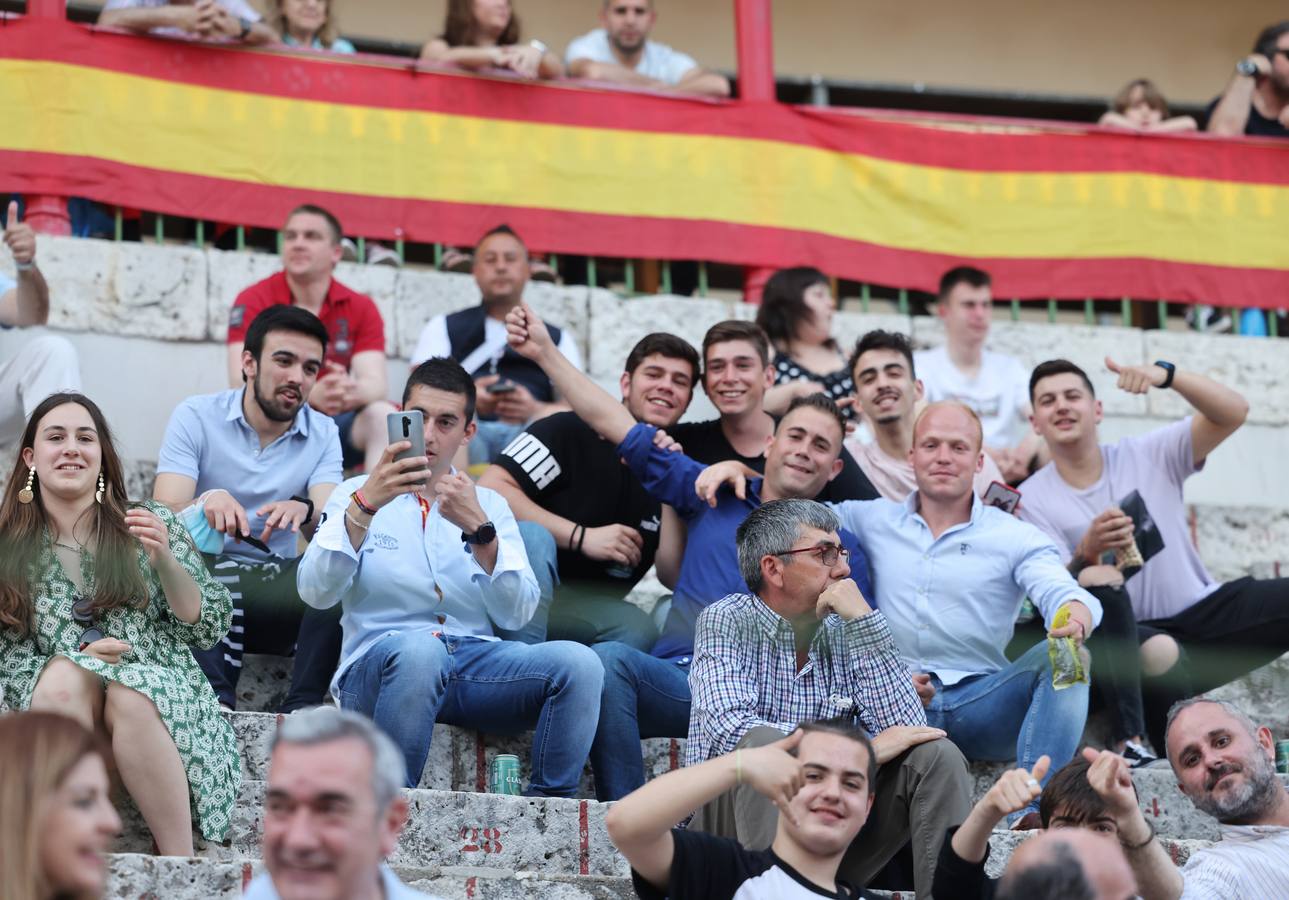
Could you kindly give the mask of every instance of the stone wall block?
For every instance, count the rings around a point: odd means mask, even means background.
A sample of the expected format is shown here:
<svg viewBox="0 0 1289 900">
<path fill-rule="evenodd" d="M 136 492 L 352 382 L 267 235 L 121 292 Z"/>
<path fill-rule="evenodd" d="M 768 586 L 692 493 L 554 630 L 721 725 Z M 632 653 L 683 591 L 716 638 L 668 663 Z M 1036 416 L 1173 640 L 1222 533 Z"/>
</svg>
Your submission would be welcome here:
<svg viewBox="0 0 1289 900">
<path fill-rule="evenodd" d="M 847 312 L 838 312 L 833 319 L 833 335 L 842 353 L 849 359 L 859 339 L 869 331 L 880 330 L 911 335 L 913 330 L 910 317 L 890 314 Z"/>
<path fill-rule="evenodd" d="M 397 268 L 386 265 L 364 265 L 342 261 L 336 268 L 335 278 L 353 290 L 371 296 L 379 311 L 383 321 L 387 355 L 392 355 L 396 348 L 396 330 L 394 317 L 396 285 L 400 272 Z"/>
<path fill-rule="evenodd" d="M 94 331 L 169 340 L 203 341 L 208 336 L 207 311 L 207 271 L 205 254 L 196 248 L 163 246 L 130 242 L 117 244 L 111 303 L 95 305 L 89 326 Z"/>
<path fill-rule="evenodd" d="M 1276 340 L 1250 338 L 1228 335 L 1209 335 L 1190 332 L 1169 332 L 1149 331 L 1145 333 L 1145 361 L 1168 360 L 1177 366 L 1204 374 L 1241 393 L 1250 401 L 1249 422 L 1282 425 L 1289 423 L 1289 393 L 1284 390 L 1286 375 L 1289 371 L 1285 348 Z M 1175 391 L 1152 391 L 1148 394 L 1150 415 L 1171 420 L 1190 414 L 1192 407 Z"/>
<path fill-rule="evenodd" d="M 395 316 L 397 343 L 397 356 L 409 358 L 426 323 L 435 316 L 448 313 L 480 303 L 480 293 L 474 280 L 470 275 L 406 270 L 399 272 L 396 287 Z"/>
<path fill-rule="evenodd" d="M 225 343 L 228 329 L 229 312 L 238 295 L 248 287 L 282 270 L 281 258 L 275 254 L 228 251 L 206 249 L 208 277 L 208 339 L 220 343 Z"/>
<path fill-rule="evenodd" d="M 101 319 L 101 311 L 112 308 L 115 303 L 115 276 L 118 260 L 118 243 L 108 241 L 42 236 L 38 237 L 37 262 L 48 283 L 50 291 L 49 327 L 71 331 L 90 331 Z M 7 247 L 0 246 L 0 270 L 11 277 L 17 277 Z M 113 330 L 109 321 L 107 330 Z"/>
<path fill-rule="evenodd" d="M 1195 544 L 1203 561 L 1215 578 L 1224 580 L 1246 574 L 1248 569 L 1257 564 L 1289 562 L 1289 510 L 1193 505 Z"/>
<path fill-rule="evenodd" d="M 1123 364 L 1141 364 L 1145 354 L 1141 330 L 1106 326 L 1054 326 L 1044 323 L 995 321 L 991 327 L 987 350 L 1017 357 L 1027 373 L 1041 362 L 1056 358 L 1065 358 L 1082 367 L 1089 375 L 1106 415 L 1139 416 L 1148 414 L 1145 398 L 1124 393 L 1116 388 L 1117 378 L 1105 368 L 1104 359 L 1107 355 Z M 919 348 L 938 346 L 945 342 L 944 329 L 938 317 L 916 317 L 914 321 L 914 341 Z"/>
<path fill-rule="evenodd" d="M 685 338 L 697 351 L 708 328 L 717 322 L 734 317 L 735 305 L 724 301 L 659 295 L 622 300 L 608 291 L 593 291 L 590 302 L 591 325 L 589 371 L 594 377 L 616 379 L 622 373 L 624 363 L 630 351 L 639 340 L 651 332 L 667 332 Z"/>
</svg>

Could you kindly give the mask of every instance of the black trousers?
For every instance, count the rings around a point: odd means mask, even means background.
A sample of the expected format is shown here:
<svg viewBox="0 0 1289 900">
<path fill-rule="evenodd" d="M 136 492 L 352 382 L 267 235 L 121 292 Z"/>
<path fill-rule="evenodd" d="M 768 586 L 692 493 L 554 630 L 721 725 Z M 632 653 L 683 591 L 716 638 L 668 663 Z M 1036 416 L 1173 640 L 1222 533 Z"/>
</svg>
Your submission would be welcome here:
<svg viewBox="0 0 1289 900">
<path fill-rule="evenodd" d="M 193 650 L 194 655 L 222 704 L 235 709 L 236 691 L 245 652 L 295 656 L 291 684 L 282 713 L 322 703 L 338 663 L 341 644 L 340 607 L 316 611 L 301 601 L 295 584 L 299 559 L 274 558 L 261 563 L 249 563 L 220 555 L 205 555 L 205 561 L 213 576 L 228 587 L 234 604 L 230 632 L 210 650 Z"/>
</svg>

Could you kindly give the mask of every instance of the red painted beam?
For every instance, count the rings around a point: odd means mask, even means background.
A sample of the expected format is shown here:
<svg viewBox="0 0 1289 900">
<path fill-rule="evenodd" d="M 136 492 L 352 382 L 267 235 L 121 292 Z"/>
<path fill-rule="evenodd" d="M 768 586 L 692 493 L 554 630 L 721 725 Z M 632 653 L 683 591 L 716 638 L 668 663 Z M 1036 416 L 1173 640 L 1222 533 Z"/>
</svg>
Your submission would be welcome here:
<svg viewBox="0 0 1289 900">
<path fill-rule="evenodd" d="M 773 48 L 773 28 L 771 0 L 735 0 L 738 67 L 739 99 L 746 103 L 772 103 L 776 101 L 776 93 Z M 744 300 L 759 305 L 765 283 L 773 273 L 773 269 L 751 267 L 745 270 Z"/>
<path fill-rule="evenodd" d="M 66 19 L 66 0 L 27 0 L 27 8 L 26 15 L 34 18 L 51 19 Z"/>
</svg>

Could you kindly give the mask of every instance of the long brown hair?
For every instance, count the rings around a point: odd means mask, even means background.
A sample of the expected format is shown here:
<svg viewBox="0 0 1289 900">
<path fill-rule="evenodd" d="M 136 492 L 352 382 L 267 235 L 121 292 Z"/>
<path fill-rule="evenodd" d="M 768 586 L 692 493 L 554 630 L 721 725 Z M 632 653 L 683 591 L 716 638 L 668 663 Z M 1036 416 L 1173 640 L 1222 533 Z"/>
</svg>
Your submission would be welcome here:
<svg viewBox="0 0 1289 900">
<path fill-rule="evenodd" d="M 473 0 L 448 0 L 444 31 L 441 37 L 449 47 L 474 46 L 479 36 L 477 22 L 474 15 Z M 507 46 L 519 43 L 520 37 L 520 22 L 512 7 L 511 17 L 505 29 L 497 39 L 497 46 Z"/>
<path fill-rule="evenodd" d="M 106 763 L 107 754 L 95 736 L 73 719 L 57 714 L 41 712 L 22 712 L 0 716 L 0 758 L 5 762 L 0 768 L 0 808 L 5 812 L 0 818 L 0 896 L 8 900 L 42 900 L 50 895 L 50 887 L 40 866 L 39 847 L 42 820 L 46 814 L 49 801 L 74 767 L 89 754 L 98 754 Z"/>
<path fill-rule="evenodd" d="M 21 450 L 33 447 L 39 422 L 53 409 L 72 402 L 87 410 L 96 428 L 101 451 L 101 469 L 105 485 L 102 501 L 91 506 L 95 577 L 94 610 L 103 610 L 127 606 L 144 607 L 148 601 L 148 587 L 139 566 L 139 543 L 129 532 L 123 517 L 128 507 L 123 468 L 102 410 L 89 398 L 77 392 L 62 392 L 50 395 L 33 410 L 22 437 L 19 452 L 0 503 L 0 625 L 26 636 L 32 625 L 31 582 L 44 574 L 34 571 L 48 524 L 38 477 L 33 481 L 34 502 L 20 504 L 17 493 L 24 487 L 31 471 L 22 458 Z"/>
<path fill-rule="evenodd" d="M 338 22 L 333 9 L 333 0 L 324 0 L 326 11 L 326 17 L 322 26 L 318 31 L 315 36 L 325 49 L 330 49 L 339 36 L 339 29 Z M 284 8 L 285 0 L 275 0 L 270 5 L 269 11 L 266 16 L 266 24 L 284 39 L 288 33 L 288 26 Z"/>
</svg>

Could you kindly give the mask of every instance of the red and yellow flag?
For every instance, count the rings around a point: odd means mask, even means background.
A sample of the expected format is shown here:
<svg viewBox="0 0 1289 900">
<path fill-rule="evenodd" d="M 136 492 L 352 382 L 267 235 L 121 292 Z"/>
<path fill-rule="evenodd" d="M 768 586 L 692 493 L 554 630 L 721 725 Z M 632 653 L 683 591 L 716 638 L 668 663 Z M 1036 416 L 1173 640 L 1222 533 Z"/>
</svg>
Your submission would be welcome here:
<svg viewBox="0 0 1289 900">
<path fill-rule="evenodd" d="M 424 70 L 381 58 L 261 52 L 123 35 L 60 22 L 9 20 L 0 31 L 0 188 L 80 197 L 178 215 L 278 228 L 290 207 L 307 200 L 330 207 L 353 234 L 467 245 L 498 222 L 509 222 L 538 250 L 599 256 L 693 259 L 762 266 L 815 265 L 836 276 L 931 290 L 946 267 L 970 260 L 992 270 L 999 296 L 1078 298 L 1130 296 L 1258 306 L 1289 306 L 1289 143 L 1220 140 L 1204 136 L 1151 136 L 967 119 L 891 118 L 846 111 L 662 97 Z"/>
</svg>

